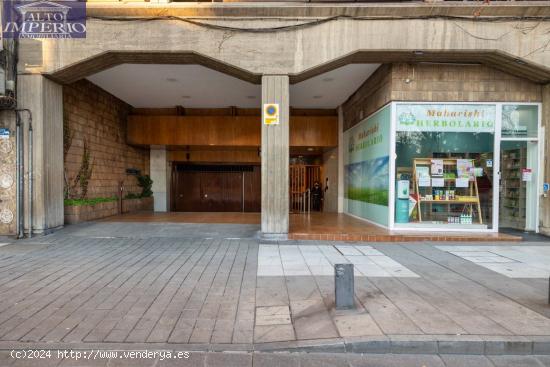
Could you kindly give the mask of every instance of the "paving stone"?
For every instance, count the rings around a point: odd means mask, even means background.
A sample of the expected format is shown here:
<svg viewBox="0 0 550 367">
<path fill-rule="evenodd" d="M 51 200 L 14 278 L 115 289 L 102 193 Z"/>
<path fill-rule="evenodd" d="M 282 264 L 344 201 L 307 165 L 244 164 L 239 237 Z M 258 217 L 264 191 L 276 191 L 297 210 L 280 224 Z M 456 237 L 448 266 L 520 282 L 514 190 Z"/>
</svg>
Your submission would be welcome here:
<svg viewBox="0 0 550 367">
<path fill-rule="evenodd" d="M 338 330 L 339 335 L 342 337 L 365 336 L 370 335 L 383 335 L 383 333 L 375 322 L 370 314 L 364 313 L 359 313 L 355 314 L 345 314 L 332 316 Z"/>
<path fill-rule="evenodd" d="M 17 367 L 58 367 L 59 365 L 62 361 L 62 359 L 58 359 L 57 357 L 52 357 L 51 359 L 49 358 L 43 359 L 37 360 L 39 359 L 29 359 L 27 358 L 23 359 L 19 359 L 13 364 L 10 366 Z"/>
<path fill-rule="evenodd" d="M 252 353 L 228 353 L 208 353 L 205 360 L 205 367 L 245 367 L 252 366 Z"/>
<path fill-rule="evenodd" d="M 292 318 L 297 339 L 325 339 L 338 337 L 338 333 L 329 313 L 325 307 L 324 303 L 320 300 L 304 300 L 300 301 L 295 301 L 291 302 Z"/>
<path fill-rule="evenodd" d="M 550 367 L 550 355 L 537 355 L 536 358 L 542 365 L 546 367 Z"/>
<path fill-rule="evenodd" d="M 255 326 L 254 331 L 254 343 L 260 343 L 282 341 L 288 341 L 295 340 L 295 335 L 293 326 L 290 324 L 285 325 L 277 325 L 259 326 Z"/>
<path fill-rule="evenodd" d="M 441 357 L 447 367 L 494 367 L 493 362 L 485 356 L 480 356 L 462 355 L 458 354 L 448 355 L 442 354 Z"/>
<path fill-rule="evenodd" d="M 348 367 L 349 365 L 345 354 L 302 354 L 300 360 L 300 367 Z"/>
<path fill-rule="evenodd" d="M 533 356 L 489 356 L 495 367 L 545 367 L 540 360 Z"/>
<path fill-rule="evenodd" d="M 84 360 L 66 359 L 61 362 L 58 367 L 107 367 L 109 362 L 109 359 L 105 358 L 106 359 L 92 360 Z"/>
<path fill-rule="evenodd" d="M 319 351 L 320 345 L 306 345 L 299 342 L 326 340 L 327 348 L 344 349 L 344 342 L 332 338 L 345 337 L 347 351 L 359 352 L 503 354 L 550 354 L 550 310 L 543 301 L 547 291 L 547 279 L 512 279 L 435 248 L 433 244 L 377 244 L 373 246 L 336 243 L 364 252 L 351 260 L 361 265 L 377 264 L 383 271 L 398 262 L 423 278 L 356 278 L 356 295 L 358 310 L 355 314 L 341 314 L 330 311 L 334 306 L 333 274 L 314 276 L 257 276 L 259 247 L 252 231 L 226 225 L 197 226 L 184 224 L 89 223 L 81 229 L 71 226 L 47 238 L 51 245 L 6 258 L 0 256 L 0 343 L 6 343 L 8 338 L 27 340 L 34 344 L 46 342 L 95 343 L 178 343 L 213 343 L 223 349 L 229 343 L 292 343 L 297 350 Z M 290 265 L 280 268 L 290 274 L 303 268 L 322 267 L 336 259 L 347 260 L 333 246 L 334 242 L 290 241 L 269 247 L 282 248 L 281 257 Z M 531 252 L 531 261 L 537 261 L 548 253 L 548 246 L 521 245 Z M 286 317 L 278 319 L 277 312 L 255 314 L 257 310 L 283 307 Z M 506 251 L 515 251 L 511 246 L 499 246 L 499 256 L 507 257 Z M 222 239 L 239 231 L 240 240 Z M 269 261 L 269 256 L 260 257 L 260 261 Z"/>
<path fill-rule="evenodd" d="M 10 366 L 16 362 L 16 360 L 10 355 L 10 351 L 0 351 L 0 366 Z"/>
<path fill-rule="evenodd" d="M 165 360 L 159 360 L 155 367 L 203 367 L 205 364 L 206 353 L 202 352 L 189 352 L 189 358 L 181 358 Z"/>
<path fill-rule="evenodd" d="M 291 324 L 290 312 L 288 306 L 275 306 L 271 307 L 256 307 L 256 320 L 255 324 L 259 326 L 272 325 L 278 325 Z"/>
<path fill-rule="evenodd" d="M 115 359 L 110 359 L 108 363 L 108 367 L 155 367 L 158 361 L 157 358 L 125 358 L 121 359 L 117 358 Z"/>
<path fill-rule="evenodd" d="M 254 353 L 253 358 L 253 366 L 270 367 L 300 367 L 300 356 L 296 354 L 276 353 Z"/>
<path fill-rule="evenodd" d="M 348 359 L 350 367 L 426 367 L 445 367 L 444 363 L 439 356 L 433 355 L 418 355 L 396 354 L 367 354 L 363 355 L 352 355 L 348 356 Z M 474 367 L 478 366 L 470 366 Z"/>
</svg>

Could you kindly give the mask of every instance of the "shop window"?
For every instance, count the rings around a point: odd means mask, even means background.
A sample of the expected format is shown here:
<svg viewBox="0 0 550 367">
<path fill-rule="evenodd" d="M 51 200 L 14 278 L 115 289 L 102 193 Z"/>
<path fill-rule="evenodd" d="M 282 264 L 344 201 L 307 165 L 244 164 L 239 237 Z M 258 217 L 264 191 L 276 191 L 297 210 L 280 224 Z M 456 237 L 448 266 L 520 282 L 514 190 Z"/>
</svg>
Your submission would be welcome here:
<svg viewBox="0 0 550 367">
<path fill-rule="evenodd" d="M 536 138 L 538 129 L 538 106 L 534 105 L 503 105 L 502 110 L 502 128 L 501 133 L 503 138 L 515 137 L 516 138 Z"/>
<path fill-rule="evenodd" d="M 397 121 L 396 144 L 396 184 L 395 221 L 397 227 L 415 226 L 428 227 L 448 226 L 485 229 L 492 227 L 494 130 L 496 107 L 492 105 L 398 104 L 396 108 Z"/>
</svg>

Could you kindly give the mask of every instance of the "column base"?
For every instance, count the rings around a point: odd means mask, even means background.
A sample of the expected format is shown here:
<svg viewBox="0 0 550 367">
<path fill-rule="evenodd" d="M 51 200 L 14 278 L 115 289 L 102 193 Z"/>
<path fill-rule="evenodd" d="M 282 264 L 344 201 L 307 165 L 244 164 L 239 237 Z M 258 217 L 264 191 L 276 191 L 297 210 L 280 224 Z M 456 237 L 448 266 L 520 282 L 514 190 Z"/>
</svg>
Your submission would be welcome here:
<svg viewBox="0 0 550 367">
<path fill-rule="evenodd" d="M 269 241 L 284 241 L 288 240 L 288 233 L 271 233 L 259 232 L 259 238 L 260 240 Z"/>
</svg>

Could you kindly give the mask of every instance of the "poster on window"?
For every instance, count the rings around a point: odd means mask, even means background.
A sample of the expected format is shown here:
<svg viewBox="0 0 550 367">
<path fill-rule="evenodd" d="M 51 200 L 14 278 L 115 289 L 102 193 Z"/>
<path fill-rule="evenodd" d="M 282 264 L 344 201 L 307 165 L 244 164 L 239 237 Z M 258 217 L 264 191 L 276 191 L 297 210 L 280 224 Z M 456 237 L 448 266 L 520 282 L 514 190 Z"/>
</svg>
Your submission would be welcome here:
<svg viewBox="0 0 550 367">
<path fill-rule="evenodd" d="M 389 178 L 390 126 L 391 110 L 388 106 L 365 119 L 344 133 L 344 141 L 348 143 L 344 153 L 344 186 L 345 208 L 349 213 L 384 225 L 388 225 L 389 185 Z"/>
</svg>

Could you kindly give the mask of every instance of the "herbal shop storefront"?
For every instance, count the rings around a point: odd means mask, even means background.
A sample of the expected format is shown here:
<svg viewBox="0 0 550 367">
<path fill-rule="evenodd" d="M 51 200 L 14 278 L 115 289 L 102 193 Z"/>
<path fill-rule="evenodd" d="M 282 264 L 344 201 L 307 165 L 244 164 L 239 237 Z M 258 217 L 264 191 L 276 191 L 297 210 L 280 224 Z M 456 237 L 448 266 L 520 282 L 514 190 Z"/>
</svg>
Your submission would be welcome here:
<svg viewBox="0 0 550 367">
<path fill-rule="evenodd" d="M 496 232 L 500 227 L 538 232 L 538 204 L 542 173 L 539 140 L 541 134 L 540 103 L 455 103 L 393 102 L 385 106 L 344 133 L 344 209 L 346 213 L 387 228 L 399 230 L 483 231 Z"/>
</svg>

